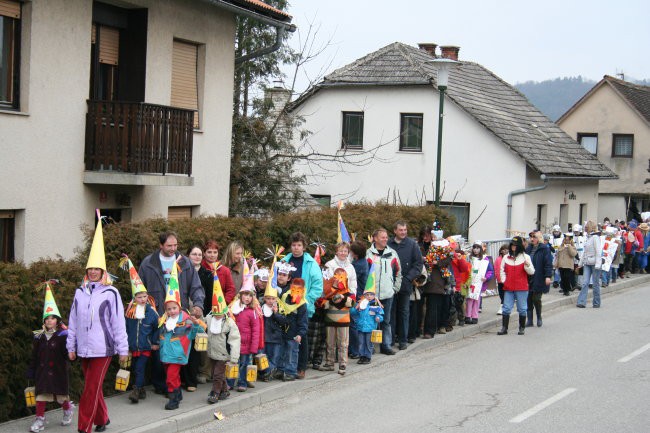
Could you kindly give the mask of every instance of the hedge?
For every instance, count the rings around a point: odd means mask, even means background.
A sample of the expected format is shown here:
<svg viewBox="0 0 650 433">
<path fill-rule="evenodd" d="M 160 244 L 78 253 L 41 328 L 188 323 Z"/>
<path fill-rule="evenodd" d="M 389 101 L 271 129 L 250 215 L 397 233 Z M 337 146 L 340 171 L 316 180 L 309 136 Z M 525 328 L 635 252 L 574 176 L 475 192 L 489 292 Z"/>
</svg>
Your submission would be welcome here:
<svg viewBox="0 0 650 433">
<path fill-rule="evenodd" d="M 266 249 L 275 244 L 286 245 L 290 234 L 296 231 L 302 231 L 311 242 L 318 240 L 327 245 L 323 263 L 333 257 L 333 249 L 337 236 L 337 211 L 333 208 L 282 214 L 269 219 L 206 217 L 175 221 L 153 219 L 138 223 L 107 224 L 104 228 L 105 247 L 108 271 L 119 278 L 114 284 L 120 291 L 125 302 L 130 299 L 130 286 L 125 273 L 117 268 L 122 253 L 128 254 L 137 268 L 144 257 L 158 249 L 158 233 L 172 229 L 178 234 L 179 249 L 182 253 L 193 244 L 202 245 L 207 239 L 215 239 L 225 248 L 230 241 L 239 240 L 255 257 L 262 258 Z M 22 392 L 27 385 L 25 374 L 31 354 L 32 331 L 41 327 L 43 292 L 34 288 L 41 282 L 54 277 L 61 282 L 52 287 L 62 315 L 67 316 L 75 290 L 81 281 L 94 230 L 90 227 L 85 227 L 86 239 L 76 258 L 71 260 L 51 259 L 37 261 L 27 266 L 19 263 L 0 263 L 0 345 L 3 349 L 0 353 L 0 422 L 32 414 L 25 404 Z M 421 226 L 438 220 L 447 234 L 454 234 L 455 222 L 454 217 L 432 206 L 419 207 L 360 204 L 349 204 L 341 211 L 349 233 L 356 233 L 357 239 L 364 240 L 379 226 L 390 230 L 396 220 L 407 221 L 410 236 L 416 236 Z M 83 386 L 80 362 L 74 362 L 71 375 L 71 398 L 77 402 Z M 115 358 L 104 385 L 105 395 L 113 394 L 113 382 L 118 366 Z M 309 246 L 308 251 L 313 254 L 314 247 Z"/>
</svg>

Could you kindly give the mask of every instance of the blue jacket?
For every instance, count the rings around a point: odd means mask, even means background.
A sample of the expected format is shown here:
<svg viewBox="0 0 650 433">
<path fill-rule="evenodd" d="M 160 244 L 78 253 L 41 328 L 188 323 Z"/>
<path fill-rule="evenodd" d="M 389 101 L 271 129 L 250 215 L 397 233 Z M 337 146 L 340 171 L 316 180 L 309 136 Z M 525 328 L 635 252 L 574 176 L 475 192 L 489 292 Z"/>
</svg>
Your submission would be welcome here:
<svg viewBox="0 0 650 433">
<path fill-rule="evenodd" d="M 269 317 L 264 316 L 264 337 L 265 343 L 282 344 L 283 342 L 284 330 L 288 323 L 287 317 L 281 314 L 276 312 Z"/>
<path fill-rule="evenodd" d="M 535 270 L 534 274 L 529 279 L 529 291 L 548 293 L 551 285 L 546 285 L 545 280 L 547 278 L 553 279 L 553 257 L 549 245 L 544 243 L 540 242 L 537 249 L 533 255 L 532 250 L 532 246 L 530 243 L 526 249 L 526 252 L 530 257 Z"/>
<path fill-rule="evenodd" d="M 195 325 L 190 321 L 189 314 L 181 310 L 181 316 L 178 321 L 174 330 L 170 332 L 166 329 L 164 321 L 159 327 L 160 355 L 161 362 L 165 363 L 187 365 L 192 342 L 196 334 L 201 327 L 199 324 Z"/>
<path fill-rule="evenodd" d="M 371 303 L 363 311 L 353 307 L 350 311 L 352 316 L 355 320 L 358 332 L 369 333 L 378 328 L 380 323 L 383 322 L 384 311 L 382 307 L 378 305 L 376 300 Z M 377 323 L 375 319 L 379 316 L 379 323 Z"/>
<path fill-rule="evenodd" d="M 397 244 L 394 237 L 388 242 L 388 246 L 395 250 L 399 258 L 402 275 L 400 293 L 411 293 L 413 289 L 413 280 L 421 274 L 423 265 L 423 257 L 418 245 L 414 239 L 407 237 Z"/>
<path fill-rule="evenodd" d="M 303 341 L 307 338 L 308 322 L 307 304 L 303 304 L 292 313 L 286 315 L 287 324 L 286 325 L 284 335 L 284 341 L 293 340 L 298 335 L 300 335 Z M 290 305 L 292 304 L 291 296 L 287 296 L 285 302 Z"/>
<path fill-rule="evenodd" d="M 159 333 L 158 323 L 159 317 L 150 304 L 146 304 L 145 313 L 145 317 L 142 319 L 138 319 L 126 317 L 126 330 L 128 338 L 129 351 L 147 351 L 151 350 L 151 344 L 159 344 L 158 337 Z"/>
<path fill-rule="evenodd" d="M 301 276 L 305 283 L 306 296 L 308 317 L 311 318 L 315 311 L 315 301 L 322 296 L 323 288 L 323 279 L 322 272 L 318 264 L 309 253 L 304 253 L 303 257 L 304 257 Z M 283 261 L 290 262 L 292 257 L 292 253 L 290 253 L 282 259 Z"/>
<path fill-rule="evenodd" d="M 352 262 L 352 264 L 355 270 L 357 278 L 357 294 L 356 292 L 357 299 L 360 299 L 365 289 L 366 284 L 368 276 L 369 268 L 368 262 L 364 257 L 360 257 L 360 258 Z"/>
</svg>

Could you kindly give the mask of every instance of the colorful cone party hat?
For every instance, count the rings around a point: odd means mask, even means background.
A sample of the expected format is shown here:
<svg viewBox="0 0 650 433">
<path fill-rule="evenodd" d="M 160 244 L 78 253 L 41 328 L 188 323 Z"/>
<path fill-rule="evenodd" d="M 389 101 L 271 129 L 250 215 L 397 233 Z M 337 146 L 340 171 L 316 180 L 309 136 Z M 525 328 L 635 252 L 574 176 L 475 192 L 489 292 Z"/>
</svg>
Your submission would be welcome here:
<svg viewBox="0 0 650 433">
<path fill-rule="evenodd" d="M 86 269 L 93 268 L 98 268 L 103 270 L 105 274 L 107 270 L 105 258 L 101 216 L 98 208 L 96 211 L 98 220 L 92 244 L 86 267 Z"/>
<path fill-rule="evenodd" d="M 350 242 L 350 236 L 344 223 L 340 212 L 343 207 L 343 202 L 339 201 L 337 205 L 338 222 L 337 229 L 338 229 L 337 240 L 338 243 L 345 242 Z"/>
<path fill-rule="evenodd" d="M 43 320 L 50 316 L 56 316 L 62 319 L 62 317 L 56 304 L 50 284 L 50 280 L 45 283 L 45 295 L 44 299 Z"/>
<path fill-rule="evenodd" d="M 377 294 L 376 293 L 375 268 L 375 264 L 373 263 L 370 267 L 368 272 L 368 276 L 366 284 L 364 291 L 364 293 L 368 293 L 368 292 Z"/>
<path fill-rule="evenodd" d="M 166 293 L 165 304 L 169 302 L 176 302 L 180 308 L 181 304 L 180 291 L 179 287 L 178 274 L 178 264 L 174 263 L 172 267 L 169 282 Z"/>
<path fill-rule="evenodd" d="M 218 266 L 218 263 L 215 263 L 213 268 L 215 269 L 213 272 L 213 283 L 212 306 L 212 314 L 227 314 L 228 309 L 223 292 L 216 270 Z"/>
<path fill-rule="evenodd" d="M 240 292 L 247 292 L 255 294 L 256 292 L 254 284 L 254 278 L 253 273 L 249 272 L 244 278 L 244 279 Z"/>
<path fill-rule="evenodd" d="M 272 251 L 273 257 L 273 261 L 270 270 L 269 278 L 266 286 L 264 296 L 267 297 L 273 297 L 278 298 L 277 283 L 277 271 L 276 264 L 278 260 L 282 257 L 282 252 L 284 251 L 284 247 L 276 244 L 274 251 Z"/>
<path fill-rule="evenodd" d="M 129 258 L 125 253 L 123 258 L 120 262 L 120 267 L 129 273 L 130 280 L 132 291 L 132 295 L 135 299 L 135 295 L 142 292 L 147 292 L 146 288 L 142 282 L 134 266 Z"/>
</svg>

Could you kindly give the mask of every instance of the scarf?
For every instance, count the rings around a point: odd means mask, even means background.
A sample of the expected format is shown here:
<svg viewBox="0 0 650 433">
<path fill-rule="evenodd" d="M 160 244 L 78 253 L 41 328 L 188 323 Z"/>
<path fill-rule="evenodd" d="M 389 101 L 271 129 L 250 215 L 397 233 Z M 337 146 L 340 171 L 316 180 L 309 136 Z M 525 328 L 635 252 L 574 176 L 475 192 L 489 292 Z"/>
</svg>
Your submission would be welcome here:
<svg viewBox="0 0 650 433">
<path fill-rule="evenodd" d="M 167 318 L 165 322 L 165 327 L 168 332 L 173 332 L 180 318 L 180 314 L 175 317 L 174 318 L 170 317 Z"/>
</svg>

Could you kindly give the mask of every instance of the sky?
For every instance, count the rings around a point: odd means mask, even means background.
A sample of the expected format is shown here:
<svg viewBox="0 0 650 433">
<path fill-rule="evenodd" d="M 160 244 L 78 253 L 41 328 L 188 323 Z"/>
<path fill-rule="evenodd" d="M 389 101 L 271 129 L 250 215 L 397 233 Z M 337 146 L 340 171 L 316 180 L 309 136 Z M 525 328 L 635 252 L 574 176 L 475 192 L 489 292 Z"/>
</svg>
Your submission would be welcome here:
<svg viewBox="0 0 650 433">
<path fill-rule="evenodd" d="M 299 29 L 291 36 L 290 45 L 297 50 L 308 39 L 313 51 L 323 51 L 300 70 L 296 79 L 296 91 L 302 91 L 312 81 L 367 54 L 396 41 L 415 46 L 420 42 L 460 46 L 459 59 L 476 62 L 486 67 L 510 84 L 577 76 L 596 81 L 607 75 L 623 72 L 626 78 L 650 79 L 650 56 L 648 50 L 650 39 L 650 0 L 605 1 L 601 0 L 550 0 L 542 1 L 518 0 L 456 0 L 443 2 L 438 0 L 407 0 L 397 1 L 375 0 L 290 0 L 289 12 Z M 289 85 L 295 69 L 284 67 Z"/>
</svg>

